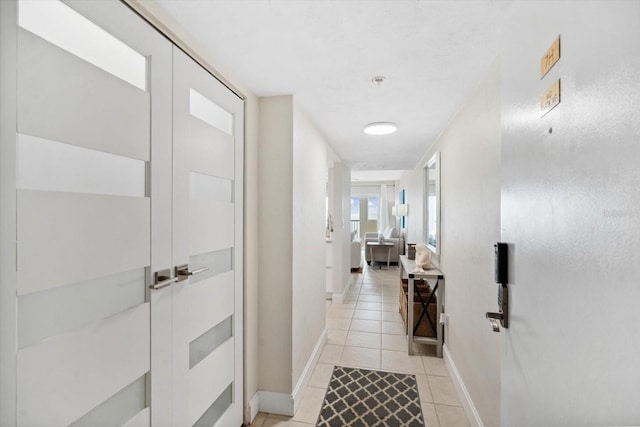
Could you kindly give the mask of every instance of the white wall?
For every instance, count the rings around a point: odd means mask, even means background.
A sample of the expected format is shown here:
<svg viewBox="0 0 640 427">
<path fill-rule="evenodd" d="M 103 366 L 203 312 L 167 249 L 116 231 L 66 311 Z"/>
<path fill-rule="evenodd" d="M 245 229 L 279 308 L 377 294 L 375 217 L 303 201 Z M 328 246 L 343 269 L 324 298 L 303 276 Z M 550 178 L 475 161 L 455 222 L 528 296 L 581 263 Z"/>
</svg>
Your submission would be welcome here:
<svg viewBox="0 0 640 427">
<path fill-rule="evenodd" d="M 555 2 L 515 2 L 504 39 L 503 67 L 502 184 L 502 239 L 510 244 L 511 328 L 503 334 L 502 415 L 503 426 L 578 425 L 640 425 L 640 298 L 638 248 L 640 237 L 640 120 L 640 90 L 637 79 L 640 74 L 640 2 L 623 1 Z M 542 81 L 539 74 L 539 59 L 559 33 L 561 38 L 561 59 Z M 538 99 L 557 78 L 561 78 L 561 104 L 541 118 Z"/>
<path fill-rule="evenodd" d="M 336 162 L 330 170 L 332 175 L 330 192 L 333 203 L 331 206 L 334 220 L 334 233 L 332 237 L 334 248 L 333 287 L 332 292 L 337 298 L 341 297 L 346 288 L 349 284 L 351 278 L 350 267 L 350 201 L 351 177 L 350 170 L 343 162 Z"/>
<path fill-rule="evenodd" d="M 273 392 L 290 394 L 292 390 L 292 320 L 293 241 L 294 217 L 293 168 L 294 162 L 293 141 L 294 135 L 293 96 L 279 96 L 260 98 L 259 105 L 260 114 L 259 127 L 260 150 L 259 157 L 259 265 L 260 271 L 259 304 L 259 389 Z"/>
<path fill-rule="evenodd" d="M 327 169 L 327 142 L 305 113 L 294 104 L 293 115 L 293 175 L 288 179 L 293 181 L 293 217 L 292 240 L 293 244 L 292 265 L 292 339 L 292 386 L 295 387 L 325 327 L 325 249 L 326 244 L 325 235 L 326 224 L 325 215 L 325 208 Z M 280 260 L 280 264 L 285 264 L 287 260 Z"/>
<path fill-rule="evenodd" d="M 450 317 L 445 340 L 452 359 L 483 423 L 488 426 L 500 425 L 500 404 L 500 336 L 492 331 L 485 317 L 486 311 L 496 311 L 498 286 L 494 282 L 494 257 L 493 246 L 500 238 L 500 63 L 495 63 L 438 140 L 432 151 L 441 151 L 441 248 L 440 264 L 446 275 L 446 310 Z"/>
<path fill-rule="evenodd" d="M 259 204 L 260 279 L 259 332 L 259 390 L 268 393 L 270 411 L 290 412 L 294 406 L 294 399 L 301 397 L 296 394 L 311 371 L 306 369 L 325 334 L 325 199 L 327 192 L 327 142 L 305 113 L 296 105 L 293 96 L 260 97 L 260 109 Z M 261 401 L 266 394 L 260 393 Z"/>
<path fill-rule="evenodd" d="M 441 153 L 441 250 L 439 264 L 446 277 L 446 313 L 450 316 L 445 338 L 446 346 L 482 423 L 487 426 L 500 426 L 500 336 L 492 332 L 485 318 L 486 311 L 496 311 L 497 285 L 493 283 L 493 244 L 500 239 L 500 63 L 495 63 L 488 71 L 446 128 L 426 154 L 416 170 L 405 172 L 400 179 L 399 190 L 405 188 L 409 208 L 407 236 L 410 243 L 426 241 L 423 235 L 424 223 L 423 214 L 424 166 L 436 151 Z"/>
</svg>

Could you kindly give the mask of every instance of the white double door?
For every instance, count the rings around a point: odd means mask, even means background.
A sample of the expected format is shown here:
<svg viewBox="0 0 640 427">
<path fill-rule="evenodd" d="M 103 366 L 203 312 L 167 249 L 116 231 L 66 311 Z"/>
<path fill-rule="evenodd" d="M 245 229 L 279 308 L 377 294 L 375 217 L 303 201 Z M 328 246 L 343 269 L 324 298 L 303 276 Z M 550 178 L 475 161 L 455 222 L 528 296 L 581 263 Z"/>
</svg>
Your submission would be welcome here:
<svg viewBox="0 0 640 427">
<path fill-rule="evenodd" d="M 243 104 L 240 99 L 118 1 L 91 2 L 54 0 L 46 2 L 1 2 L 3 34 L 3 46 L 17 45 L 15 64 L 3 63 L 3 77 L 16 76 L 15 92 L 3 97 L 3 125 L 15 120 L 16 138 L 3 138 L 1 155 L 16 158 L 2 173 L 2 231 L 15 232 L 16 244 L 3 245 L 3 257 L 15 259 L 15 269 L 2 269 L 1 357 L 2 395 L 0 403 L 0 425 L 35 426 L 206 426 L 242 425 L 242 178 Z M 7 113 L 13 99 L 15 114 Z"/>
</svg>

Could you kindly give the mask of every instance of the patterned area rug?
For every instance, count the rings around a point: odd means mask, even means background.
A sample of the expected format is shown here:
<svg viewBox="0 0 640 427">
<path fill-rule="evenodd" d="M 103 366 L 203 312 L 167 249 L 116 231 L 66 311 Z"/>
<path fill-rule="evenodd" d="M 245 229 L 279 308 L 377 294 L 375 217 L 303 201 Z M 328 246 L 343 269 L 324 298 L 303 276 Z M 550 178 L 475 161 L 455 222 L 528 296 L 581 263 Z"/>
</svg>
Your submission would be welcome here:
<svg viewBox="0 0 640 427">
<path fill-rule="evenodd" d="M 423 427 L 424 423 L 415 376 L 411 375 L 336 366 L 333 373 L 316 426 L 329 427 L 369 427 L 378 426 L 382 427 L 407 426 Z"/>
</svg>

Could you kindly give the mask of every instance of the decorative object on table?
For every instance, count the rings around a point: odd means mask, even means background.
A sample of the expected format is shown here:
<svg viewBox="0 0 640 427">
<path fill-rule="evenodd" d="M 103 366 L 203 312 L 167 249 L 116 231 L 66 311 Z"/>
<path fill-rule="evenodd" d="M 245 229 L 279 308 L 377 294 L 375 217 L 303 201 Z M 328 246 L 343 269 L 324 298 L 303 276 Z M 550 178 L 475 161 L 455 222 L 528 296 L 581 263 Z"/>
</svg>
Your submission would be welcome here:
<svg viewBox="0 0 640 427">
<path fill-rule="evenodd" d="M 379 235 L 378 240 L 379 243 L 384 243 L 385 239 L 383 235 Z"/>
<path fill-rule="evenodd" d="M 415 375 L 386 372 L 335 366 L 316 426 L 326 427 L 339 426 L 394 426 L 421 427 L 425 425 L 421 407 Z"/>
<path fill-rule="evenodd" d="M 407 246 L 408 246 L 407 251 L 408 259 L 413 260 L 415 260 L 416 248 L 416 244 L 414 244 L 408 243 Z"/>
<path fill-rule="evenodd" d="M 416 245 L 415 263 L 417 268 L 416 272 L 417 271 L 422 272 L 431 268 L 431 256 L 432 252 L 424 245 Z"/>
</svg>

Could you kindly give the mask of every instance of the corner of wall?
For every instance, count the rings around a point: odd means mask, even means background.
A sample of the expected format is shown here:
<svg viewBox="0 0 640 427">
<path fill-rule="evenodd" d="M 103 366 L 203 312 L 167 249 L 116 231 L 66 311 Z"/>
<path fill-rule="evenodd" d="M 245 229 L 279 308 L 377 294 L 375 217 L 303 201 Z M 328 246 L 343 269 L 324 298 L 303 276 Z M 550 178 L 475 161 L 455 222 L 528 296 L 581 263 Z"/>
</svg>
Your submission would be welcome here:
<svg viewBox="0 0 640 427">
<path fill-rule="evenodd" d="M 292 141 L 293 136 L 292 121 L 292 98 L 288 96 L 275 97 L 259 98 L 259 141 L 260 149 L 258 159 L 258 267 L 260 272 L 258 325 L 259 335 L 258 386 L 260 390 L 277 394 L 287 394 L 291 392 L 292 335 L 284 332 L 292 330 L 292 254 L 293 200 L 292 188 L 293 164 Z M 260 405 L 273 401 L 273 396 L 261 392 Z"/>
<path fill-rule="evenodd" d="M 252 420 L 258 411 L 262 412 L 288 416 L 293 416 L 297 410 L 302 398 L 302 394 L 307 385 L 316 366 L 323 348 L 327 340 L 327 329 L 324 328 L 306 364 L 302 374 L 293 389 L 292 393 L 282 393 L 267 391 L 259 391 L 251 401 L 251 408 Z"/>
</svg>

